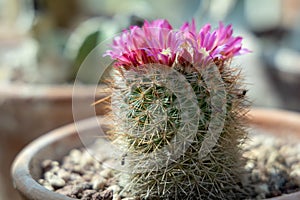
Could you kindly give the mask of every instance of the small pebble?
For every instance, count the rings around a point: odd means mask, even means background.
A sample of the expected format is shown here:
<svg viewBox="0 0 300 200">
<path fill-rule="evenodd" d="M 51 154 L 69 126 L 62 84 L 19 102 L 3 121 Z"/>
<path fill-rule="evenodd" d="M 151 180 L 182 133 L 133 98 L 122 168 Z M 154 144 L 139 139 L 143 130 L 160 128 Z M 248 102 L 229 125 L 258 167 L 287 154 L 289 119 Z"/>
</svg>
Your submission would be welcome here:
<svg viewBox="0 0 300 200">
<path fill-rule="evenodd" d="M 293 169 L 295 170 L 291 171 L 290 176 L 294 178 L 295 182 L 299 185 L 300 185 L 300 168 L 296 168 L 298 169 Z"/>
<path fill-rule="evenodd" d="M 61 178 L 57 176 L 52 176 L 51 179 L 48 180 L 50 184 L 54 187 L 58 187 L 59 188 L 65 186 L 66 182 Z"/>
<path fill-rule="evenodd" d="M 59 162 L 55 161 L 52 161 L 51 164 L 52 167 L 59 166 Z"/>
<path fill-rule="evenodd" d="M 54 188 L 50 185 L 45 184 L 44 187 L 49 190 L 52 191 L 54 191 Z"/>
<path fill-rule="evenodd" d="M 110 169 L 105 169 L 100 172 L 100 176 L 105 177 L 103 178 L 108 178 L 112 177 L 112 170 Z"/>
<path fill-rule="evenodd" d="M 82 154 L 82 159 L 81 159 L 79 164 L 81 165 L 79 166 L 85 167 L 86 165 L 93 164 L 94 160 L 94 159 L 87 151 Z"/>
<path fill-rule="evenodd" d="M 108 187 L 107 190 L 112 190 L 114 194 L 115 193 L 119 193 L 120 191 L 120 187 L 117 185 L 112 185 Z"/>
<path fill-rule="evenodd" d="M 93 174 L 89 173 L 87 174 L 83 174 L 82 177 L 85 181 L 91 181 L 93 177 Z"/>
<path fill-rule="evenodd" d="M 85 173 L 84 172 L 81 166 L 79 165 L 74 165 L 72 171 L 73 172 L 77 173 L 81 175 Z"/>
<path fill-rule="evenodd" d="M 82 176 L 81 176 L 77 173 L 71 173 L 70 176 L 70 180 L 78 180 L 82 178 Z"/>
<path fill-rule="evenodd" d="M 46 160 L 44 160 L 41 165 L 44 170 L 46 171 L 50 169 L 52 167 L 51 164 L 52 161 L 48 159 Z"/>
<path fill-rule="evenodd" d="M 248 161 L 245 167 L 246 170 L 248 171 L 252 170 L 255 166 L 254 162 L 252 161 Z"/>
<path fill-rule="evenodd" d="M 39 179 L 38 182 L 39 183 L 42 185 L 45 184 L 46 181 L 43 179 Z"/>
<path fill-rule="evenodd" d="M 72 163 L 79 164 L 80 163 L 82 155 L 81 151 L 77 149 L 73 149 L 74 150 L 71 150 L 70 154 L 71 160 L 74 162 Z"/>
<path fill-rule="evenodd" d="M 95 178 L 92 184 L 92 188 L 95 190 L 98 190 L 103 189 L 107 181 L 104 177 L 99 176 L 96 180 Z"/>
<path fill-rule="evenodd" d="M 51 191 L 54 191 L 54 189 L 50 183 L 44 180 L 43 182 L 43 186 L 47 189 Z"/>
<path fill-rule="evenodd" d="M 285 158 L 285 163 L 286 161 L 287 166 L 291 166 L 297 163 L 298 161 L 299 163 L 299 158 L 296 157 L 298 156 L 289 156 Z"/>
<path fill-rule="evenodd" d="M 63 169 L 59 169 L 57 173 L 57 176 L 61 178 L 65 181 L 68 181 L 70 178 L 70 172 L 67 171 Z"/>
<path fill-rule="evenodd" d="M 53 172 L 49 171 L 48 171 L 44 173 L 45 180 L 48 180 L 52 178 L 52 176 L 54 176 Z"/>
</svg>

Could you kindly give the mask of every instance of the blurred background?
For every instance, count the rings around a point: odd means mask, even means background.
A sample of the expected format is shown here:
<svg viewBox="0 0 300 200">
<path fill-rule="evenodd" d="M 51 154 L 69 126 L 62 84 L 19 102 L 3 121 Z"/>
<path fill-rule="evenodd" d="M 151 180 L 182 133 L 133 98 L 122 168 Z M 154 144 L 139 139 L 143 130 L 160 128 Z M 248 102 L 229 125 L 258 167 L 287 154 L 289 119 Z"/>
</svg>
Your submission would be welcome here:
<svg viewBox="0 0 300 200">
<path fill-rule="evenodd" d="M 45 132 L 72 121 L 72 85 L 80 66 L 90 51 L 98 44 L 113 37 L 113 35 L 132 25 L 141 25 L 144 19 L 150 20 L 160 18 L 168 19 L 175 28 L 179 28 L 181 24 L 194 18 L 199 26 L 210 22 L 215 28 L 220 20 L 227 24 L 233 24 L 235 33 L 244 37 L 244 46 L 253 52 L 237 58 L 233 63 L 242 69 L 247 83 L 249 97 L 254 106 L 280 108 L 300 112 L 300 0 L 294 0 L 138 0 L 4 0 L 0 0 L 0 164 L 0 200 L 13 199 L 18 199 L 13 189 L 9 174 L 9 168 L 14 157 L 26 144 Z M 82 87 L 82 92 L 78 97 L 84 106 L 90 104 L 85 96 L 90 90 L 89 85 L 95 83 L 95 72 L 97 66 L 83 72 L 82 76 L 78 77 Z M 102 114 L 107 111 L 101 107 L 96 114 Z M 90 117 L 83 110 L 81 118 Z"/>
</svg>

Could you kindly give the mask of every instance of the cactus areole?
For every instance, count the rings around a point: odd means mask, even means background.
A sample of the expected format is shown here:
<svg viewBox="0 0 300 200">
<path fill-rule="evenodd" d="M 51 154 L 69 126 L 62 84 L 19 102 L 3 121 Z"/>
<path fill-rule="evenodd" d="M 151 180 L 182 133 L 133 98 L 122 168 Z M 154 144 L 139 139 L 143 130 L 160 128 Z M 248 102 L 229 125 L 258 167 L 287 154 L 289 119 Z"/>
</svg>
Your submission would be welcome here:
<svg viewBox="0 0 300 200">
<path fill-rule="evenodd" d="M 104 56 L 109 56 L 114 60 L 113 69 L 115 70 L 114 77 L 112 100 L 112 109 L 115 125 L 113 131 L 113 141 L 125 152 L 121 163 L 126 171 L 125 175 L 121 177 L 124 187 L 124 191 L 142 199 L 239 199 L 247 197 L 247 192 L 242 183 L 244 160 L 241 145 L 246 138 L 245 115 L 247 111 L 246 91 L 241 81 L 239 70 L 231 66 L 232 59 L 236 56 L 250 52 L 242 46 L 242 37 L 234 37 L 232 26 L 224 26 L 222 22 L 214 31 L 208 23 L 197 32 L 194 19 L 191 23 L 186 23 L 178 30 L 173 29 L 171 25 L 165 20 L 158 19 L 151 22 L 146 21 L 142 27 L 134 26 L 114 38 L 111 49 L 106 52 Z"/>
</svg>

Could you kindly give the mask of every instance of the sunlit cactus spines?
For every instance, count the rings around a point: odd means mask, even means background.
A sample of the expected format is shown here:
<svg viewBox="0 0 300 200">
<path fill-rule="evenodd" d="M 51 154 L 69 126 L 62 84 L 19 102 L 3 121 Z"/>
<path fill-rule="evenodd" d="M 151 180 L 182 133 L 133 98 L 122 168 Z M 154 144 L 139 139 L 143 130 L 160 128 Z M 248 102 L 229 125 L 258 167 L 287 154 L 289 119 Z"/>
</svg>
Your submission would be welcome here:
<svg viewBox="0 0 300 200">
<path fill-rule="evenodd" d="M 246 138 L 245 123 L 245 115 L 247 111 L 246 92 L 238 70 L 230 65 L 235 56 L 244 54 L 250 51 L 242 47 L 242 37 L 233 37 L 233 30 L 231 26 L 224 26 L 221 22 L 217 29 L 212 32 L 209 24 L 203 26 L 198 33 L 194 21 L 185 24 L 177 31 L 165 20 L 156 20 L 151 22 L 145 21 L 143 28 L 134 26 L 115 37 L 111 49 L 104 54 L 114 59 L 114 78 L 112 100 L 112 109 L 115 124 L 113 132 L 114 141 L 124 153 L 121 163 L 127 170 L 127 175 L 123 177 L 124 191 L 142 199 L 241 199 L 247 197 L 247 193 L 242 183 L 244 162 L 241 145 Z"/>
</svg>

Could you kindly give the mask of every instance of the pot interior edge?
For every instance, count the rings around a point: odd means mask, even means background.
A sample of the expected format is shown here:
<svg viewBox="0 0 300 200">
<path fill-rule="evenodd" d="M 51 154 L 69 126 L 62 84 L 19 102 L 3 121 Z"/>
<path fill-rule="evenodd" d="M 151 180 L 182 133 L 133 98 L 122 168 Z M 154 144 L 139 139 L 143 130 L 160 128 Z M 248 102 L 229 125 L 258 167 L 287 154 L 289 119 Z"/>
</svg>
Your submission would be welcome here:
<svg viewBox="0 0 300 200">
<path fill-rule="evenodd" d="M 49 145 L 37 152 L 37 154 L 33 156 L 31 160 L 30 159 L 29 168 L 31 176 L 36 180 L 36 181 L 41 178 L 42 174 L 42 172 L 41 163 L 46 159 L 62 161 L 60 160 L 62 159 L 61 155 L 65 155 L 73 148 L 79 147 L 81 146 L 81 142 L 78 137 L 77 134 L 71 134 L 64 138 L 62 139 L 64 140 L 55 141 Z"/>
</svg>

